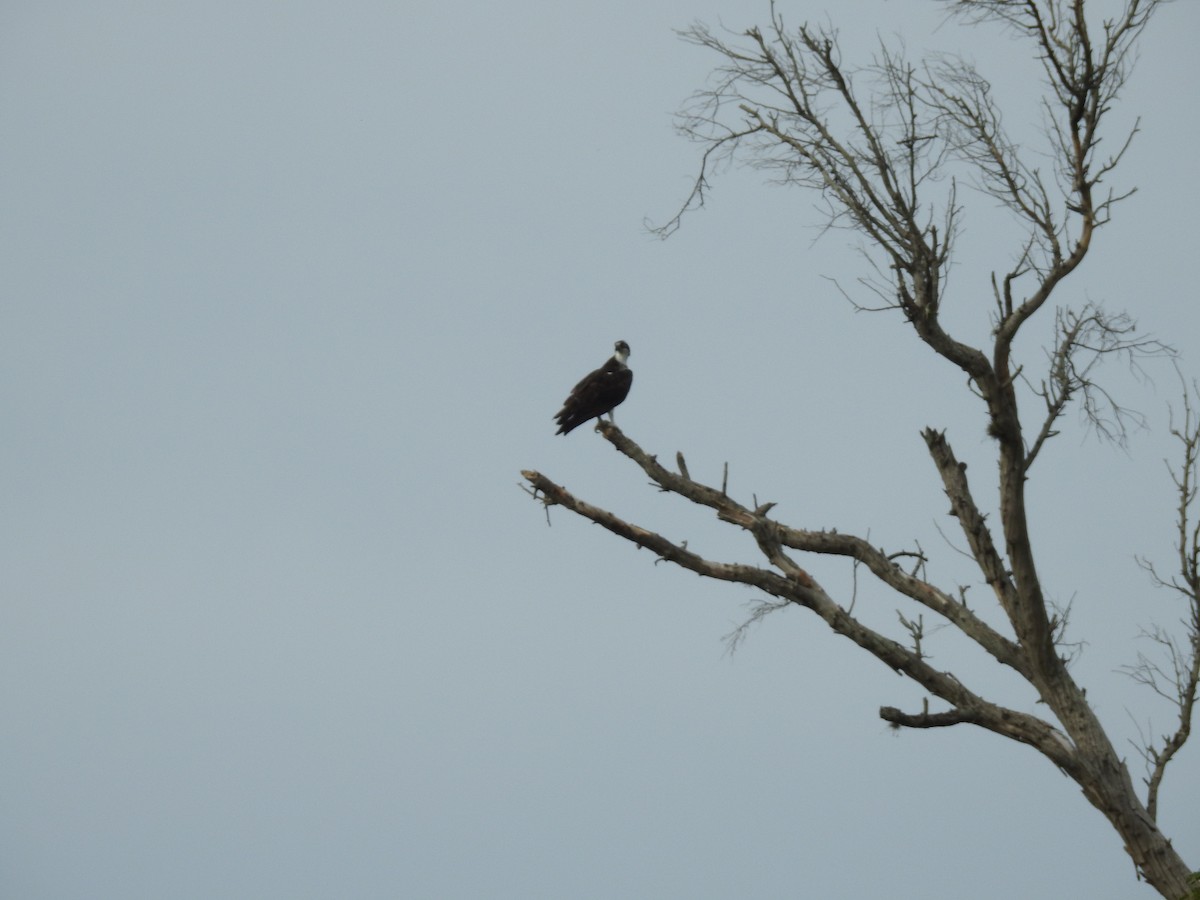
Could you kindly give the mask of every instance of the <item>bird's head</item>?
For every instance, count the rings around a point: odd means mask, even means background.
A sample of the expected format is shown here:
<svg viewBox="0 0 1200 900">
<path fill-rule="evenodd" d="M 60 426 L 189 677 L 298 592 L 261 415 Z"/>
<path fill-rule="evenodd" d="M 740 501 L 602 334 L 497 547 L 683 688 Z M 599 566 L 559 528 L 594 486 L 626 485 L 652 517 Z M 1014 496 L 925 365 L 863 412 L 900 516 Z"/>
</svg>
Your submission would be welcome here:
<svg viewBox="0 0 1200 900">
<path fill-rule="evenodd" d="M 618 340 L 614 346 L 614 356 L 619 363 L 623 365 L 625 364 L 630 354 L 630 347 L 624 340 Z"/>
</svg>

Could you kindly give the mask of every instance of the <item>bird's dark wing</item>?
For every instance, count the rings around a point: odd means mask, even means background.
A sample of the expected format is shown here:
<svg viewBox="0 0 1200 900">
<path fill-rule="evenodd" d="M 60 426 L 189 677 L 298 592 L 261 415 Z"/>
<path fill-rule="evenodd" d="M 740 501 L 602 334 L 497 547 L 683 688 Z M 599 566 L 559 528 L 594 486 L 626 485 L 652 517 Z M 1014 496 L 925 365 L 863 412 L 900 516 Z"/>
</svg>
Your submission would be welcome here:
<svg viewBox="0 0 1200 900">
<path fill-rule="evenodd" d="M 627 397 L 632 381 L 632 371 L 613 359 L 600 368 L 588 374 L 574 388 L 555 417 L 560 427 L 558 433 L 565 434 L 587 421 L 608 413 Z"/>
</svg>

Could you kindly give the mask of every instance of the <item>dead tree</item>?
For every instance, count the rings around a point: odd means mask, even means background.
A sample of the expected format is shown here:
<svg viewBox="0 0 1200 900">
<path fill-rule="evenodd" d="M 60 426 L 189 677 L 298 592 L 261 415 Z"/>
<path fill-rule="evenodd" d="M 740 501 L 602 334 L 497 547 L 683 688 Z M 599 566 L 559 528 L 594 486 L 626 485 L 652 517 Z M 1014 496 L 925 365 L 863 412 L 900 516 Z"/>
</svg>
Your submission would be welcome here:
<svg viewBox="0 0 1200 900">
<path fill-rule="evenodd" d="M 806 25 L 790 29 L 772 4 L 769 27 L 726 37 L 698 24 L 683 35 L 721 58 L 713 80 L 682 112 L 681 129 L 705 148 L 691 195 L 660 233 L 671 234 L 688 211 L 703 204 L 715 164 L 728 159 L 769 170 L 780 182 L 814 192 L 824 203 L 830 225 L 857 230 L 874 271 L 864 282 L 883 301 L 878 307 L 902 316 L 922 343 L 959 369 L 985 411 L 996 454 L 999 523 L 987 520 L 944 431 L 927 427 L 922 435 L 976 567 L 1007 623 L 998 629 L 929 578 L 927 565 L 906 571 L 893 555 L 852 534 L 792 527 L 769 516 L 772 504 L 745 505 L 720 488 L 693 480 L 679 456 L 678 473 L 664 467 L 609 422 L 597 428 L 660 488 L 713 510 L 719 519 L 751 533 L 764 560 L 760 565 L 717 562 L 574 496 L 538 471 L 523 472 L 536 497 L 585 517 L 657 556 L 704 576 L 750 585 L 772 598 L 763 608 L 796 603 L 893 669 L 919 683 L 943 708 L 910 712 L 884 706 L 879 715 L 897 728 L 933 728 L 969 723 L 1031 746 L 1071 777 L 1120 835 L 1139 875 L 1171 900 L 1197 889 L 1187 866 L 1155 822 L 1163 772 L 1188 738 L 1200 674 L 1200 522 L 1196 507 L 1200 426 L 1190 404 L 1178 431 L 1184 459 L 1174 473 L 1179 494 L 1177 574 L 1151 576 L 1180 593 L 1190 610 L 1183 640 L 1157 630 L 1150 635 L 1166 653 L 1166 664 L 1139 657 L 1130 674 L 1178 705 L 1178 728 L 1159 743 L 1143 741 L 1150 774 L 1144 799 L 1072 674 L 1063 653 L 1061 622 L 1050 610 L 1039 578 L 1026 508 L 1026 486 L 1032 467 L 1067 409 L 1077 406 L 1098 431 L 1120 440 L 1132 416 L 1095 381 L 1095 365 L 1105 357 L 1163 353 L 1166 346 L 1137 337 L 1130 317 L 1092 305 L 1073 310 L 1050 298 L 1079 266 L 1119 202 L 1131 193 L 1108 184 L 1135 132 L 1119 136 L 1111 154 L 1099 150 L 1104 124 L 1130 72 L 1134 43 L 1162 0 L 1128 0 L 1120 16 L 1097 24 L 1086 17 L 1084 0 L 957 0 L 946 5 L 971 24 L 998 24 L 1027 40 L 1043 67 L 1047 87 L 1043 102 L 1050 168 L 1032 165 L 1006 133 L 988 81 L 962 59 L 941 58 L 916 65 L 885 45 L 869 65 L 854 70 L 843 62 L 835 31 Z M 1037 715 L 996 704 L 970 688 L 970 679 L 935 669 L 920 650 L 921 617 L 900 617 L 909 639 L 902 643 L 868 626 L 805 571 L 798 553 L 844 557 L 899 595 L 951 625 L 1031 686 L 1049 715 Z M 1009 267 L 991 275 L 992 333 L 988 344 L 975 347 L 950 333 L 942 316 L 945 278 L 959 232 L 958 176 L 1001 204 L 1025 232 Z M 1014 357 L 1014 341 L 1025 324 L 1038 315 L 1054 317 L 1056 338 L 1036 379 Z M 1033 421 L 1021 418 L 1020 397 L 1040 399 Z"/>
</svg>

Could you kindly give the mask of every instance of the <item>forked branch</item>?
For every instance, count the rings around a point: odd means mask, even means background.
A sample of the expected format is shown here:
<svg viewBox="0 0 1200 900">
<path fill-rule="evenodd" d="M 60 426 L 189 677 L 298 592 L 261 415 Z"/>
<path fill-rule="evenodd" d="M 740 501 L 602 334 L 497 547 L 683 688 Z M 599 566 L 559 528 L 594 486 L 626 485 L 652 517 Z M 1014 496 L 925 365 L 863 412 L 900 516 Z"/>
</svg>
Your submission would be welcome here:
<svg viewBox="0 0 1200 900">
<path fill-rule="evenodd" d="M 993 629 L 952 596 L 899 567 L 887 554 L 855 535 L 792 528 L 768 517 L 772 503 L 749 508 L 720 490 L 666 469 L 609 421 L 596 426 L 602 435 L 649 476 L 658 487 L 714 510 L 718 518 L 751 533 L 768 566 L 709 560 L 669 539 L 580 499 L 538 471 L 524 471 L 523 476 L 543 503 L 568 509 L 666 560 L 702 576 L 741 583 L 816 613 L 834 632 L 846 636 L 897 672 L 907 675 L 950 706 L 952 716 L 1037 748 L 1065 771 L 1077 768 L 1071 741 L 1056 728 L 1034 716 L 994 704 L 968 689 L 959 678 L 935 669 L 920 651 L 906 646 L 869 627 L 832 598 L 790 554 L 789 550 L 851 558 L 861 563 L 883 583 L 954 624 L 996 660 L 1026 675 L 1029 669 L 1019 647 Z"/>
</svg>

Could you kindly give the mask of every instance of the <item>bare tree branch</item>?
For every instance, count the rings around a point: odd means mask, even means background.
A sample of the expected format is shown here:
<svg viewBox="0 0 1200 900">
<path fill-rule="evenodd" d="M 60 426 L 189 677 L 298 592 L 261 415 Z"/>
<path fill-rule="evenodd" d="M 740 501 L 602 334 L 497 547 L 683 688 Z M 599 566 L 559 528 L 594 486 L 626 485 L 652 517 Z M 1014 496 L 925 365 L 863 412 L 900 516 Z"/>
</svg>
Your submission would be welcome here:
<svg viewBox="0 0 1200 900">
<path fill-rule="evenodd" d="M 1140 372 L 1139 361 L 1151 357 L 1174 357 L 1174 349 L 1156 339 L 1136 336 L 1136 325 L 1126 313 L 1110 314 L 1089 303 L 1081 312 L 1061 308 L 1056 315 L 1056 346 L 1048 354 L 1049 373 L 1033 391 L 1044 400 L 1047 415 L 1026 455 L 1025 465 L 1027 472 L 1046 440 L 1058 434 L 1056 423 L 1076 396 L 1082 397 L 1081 411 L 1086 422 L 1101 437 L 1123 446 L 1131 427 L 1144 427 L 1144 416 L 1118 403 L 1109 392 L 1094 379 L 1094 371 L 1104 359 L 1110 356 L 1123 357 L 1134 372 Z"/>
<path fill-rule="evenodd" d="M 1065 771 L 1078 767 L 1071 741 L 1050 724 L 1032 716 L 991 703 L 968 689 L 958 678 L 933 668 L 921 654 L 863 624 L 825 592 L 812 576 L 785 552 L 785 548 L 858 559 L 882 581 L 955 622 L 1002 663 L 1020 668 L 1019 650 L 945 593 L 905 572 L 861 538 L 832 532 L 812 532 L 788 528 L 766 516 L 773 503 L 748 508 L 714 488 L 667 470 L 610 422 L 603 421 L 596 427 L 617 449 L 640 466 L 658 487 L 715 510 L 718 519 L 750 531 L 771 568 L 711 561 L 666 538 L 578 498 L 539 472 L 525 470 L 522 474 L 544 504 L 565 507 L 664 559 L 705 577 L 742 583 L 781 600 L 812 610 L 835 632 L 849 638 L 900 674 L 905 674 L 962 713 L 963 720 L 1035 747 Z M 767 602 L 764 614 L 778 605 Z"/>
<path fill-rule="evenodd" d="M 1179 466 L 1169 468 L 1178 499 L 1175 542 L 1177 573 L 1166 579 L 1160 576 L 1151 561 L 1139 560 L 1156 586 L 1170 588 L 1185 600 L 1186 612 L 1180 623 L 1185 631 L 1182 642 L 1161 627 L 1155 626 L 1143 631 L 1143 637 L 1157 645 L 1161 662 L 1139 652 L 1136 663 L 1124 669 L 1135 681 L 1146 686 L 1176 707 L 1177 717 L 1174 731 L 1161 737 L 1160 745 L 1147 738 L 1139 749 L 1148 764 L 1147 807 L 1150 816 L 1156 817 L 1160 787 L 1168 764 L 1173 760 L 1189 738 L 1200 686 L 1200 512 L 1196 501 L 1200 490 L 1200 415 L 1193 404 L 1192 396 L 1200 397 L 1200 387 L 1193 385 L 1191 391 L 1183 390 L 1183 422 L 1178 426 L 1172 421 L 1171 433 L 1179 443 L 1182 459 Z"/>
</svg>

